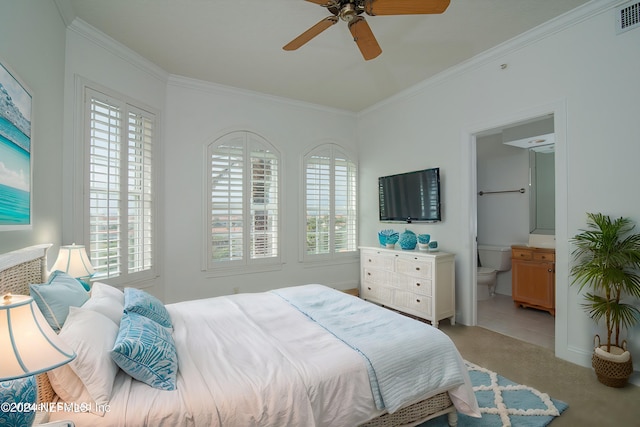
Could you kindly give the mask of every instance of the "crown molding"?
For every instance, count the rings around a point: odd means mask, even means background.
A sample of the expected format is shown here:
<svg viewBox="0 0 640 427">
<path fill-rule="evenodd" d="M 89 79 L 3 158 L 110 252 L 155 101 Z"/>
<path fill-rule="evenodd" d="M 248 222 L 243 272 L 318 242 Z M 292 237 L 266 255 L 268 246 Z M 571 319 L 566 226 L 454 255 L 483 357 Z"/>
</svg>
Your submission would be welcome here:
<svg viewBox="0 0 640 427">
<path fill-rule="evenodd" d="M 185 88 L 203 92 L 216 93 L 226 93 L 232 95 L 239 95 L 249 97 L 262 99 L 269 102 L 275 102 L 298 108 L 313 109 L 333 114 L 356 117 L 356 113 L 348 110 L 345 110 L 293 99 L 264 93 L 222 84 L 195 79 L 171 74 L 168 79 L 168 86 L 172 86 Z"/>
<path fill-rule="evenodd" d="M 169 73 L 154 63 L 145 58 L 136 52 L 128 48 L 117 41 L 79 18 L 75 18 L 67 28 L 77 34 L 81 36 L 144 72 L 165 83 L 168 81 Z"/>
</svg>

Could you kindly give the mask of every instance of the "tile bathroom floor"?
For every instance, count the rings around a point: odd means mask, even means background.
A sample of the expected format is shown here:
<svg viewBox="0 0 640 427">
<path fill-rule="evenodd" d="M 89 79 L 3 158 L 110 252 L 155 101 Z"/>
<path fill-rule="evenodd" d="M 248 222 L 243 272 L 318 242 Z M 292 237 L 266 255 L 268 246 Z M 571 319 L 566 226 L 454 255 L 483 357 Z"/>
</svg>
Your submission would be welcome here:
<svg viewBox="0 0 640 427">
<path fill-rule="evenodd" d="M 547 312 L 528 308 L 516 307 L 510 295 L 497 294 L 489 299 L 477 302 L 478 325 L 487 329 L 534 344 L 551 349 L 555 349 L 555 317 Z"/>
</svg>

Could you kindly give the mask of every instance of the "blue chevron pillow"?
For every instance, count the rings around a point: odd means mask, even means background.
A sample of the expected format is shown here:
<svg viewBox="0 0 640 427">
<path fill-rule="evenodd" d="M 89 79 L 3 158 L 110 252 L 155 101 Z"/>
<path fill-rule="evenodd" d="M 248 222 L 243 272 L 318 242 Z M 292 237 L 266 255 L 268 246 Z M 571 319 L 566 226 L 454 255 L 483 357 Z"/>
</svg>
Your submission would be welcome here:
<svg viewBox="0 0 640 427">
<path fill-rule="evenodd" d="M 144 316 L 133 312 L 123 314 L 119 331 L 111 356 L 117 365 L 130 376 L 155 388 L 163 390 L 175 390 L 178 366 L 176 349 L 171 330 Z"/>
</svg>

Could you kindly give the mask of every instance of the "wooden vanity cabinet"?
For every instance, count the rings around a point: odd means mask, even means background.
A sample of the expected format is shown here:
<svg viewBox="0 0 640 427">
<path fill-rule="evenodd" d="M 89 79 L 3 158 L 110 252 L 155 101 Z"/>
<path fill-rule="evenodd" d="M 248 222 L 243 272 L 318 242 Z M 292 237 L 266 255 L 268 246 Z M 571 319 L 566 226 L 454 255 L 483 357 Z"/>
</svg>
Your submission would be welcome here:
<svg viewBox="0 0 640 427">
<path fill-rule="evenodd" d="M 547 248 L 537 248 L 525 246 L 512 246 L 512 299 L 517 306 L 528 307 L 547 311 L 555 317 L 555 250 Z"/>
</svg>

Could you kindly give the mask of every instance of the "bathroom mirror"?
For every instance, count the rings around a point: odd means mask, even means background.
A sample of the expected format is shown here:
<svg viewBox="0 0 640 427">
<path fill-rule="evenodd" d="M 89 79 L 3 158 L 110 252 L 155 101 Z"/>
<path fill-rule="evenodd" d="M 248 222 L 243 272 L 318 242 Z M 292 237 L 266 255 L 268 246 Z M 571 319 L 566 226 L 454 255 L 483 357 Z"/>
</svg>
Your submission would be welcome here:
<svg viewBox="0 0 640 427">
<path fill-rule="evenodd" d="M 530 189 L 529 193 L 530 197 L 530 234 L 538 234 L 555 235 L 555 160 L 554 145 L 544 147 L 540 147 L 540 149 L 529 149 L 530 173 L 530 177 L 529 181 Z"/>
</svg>

